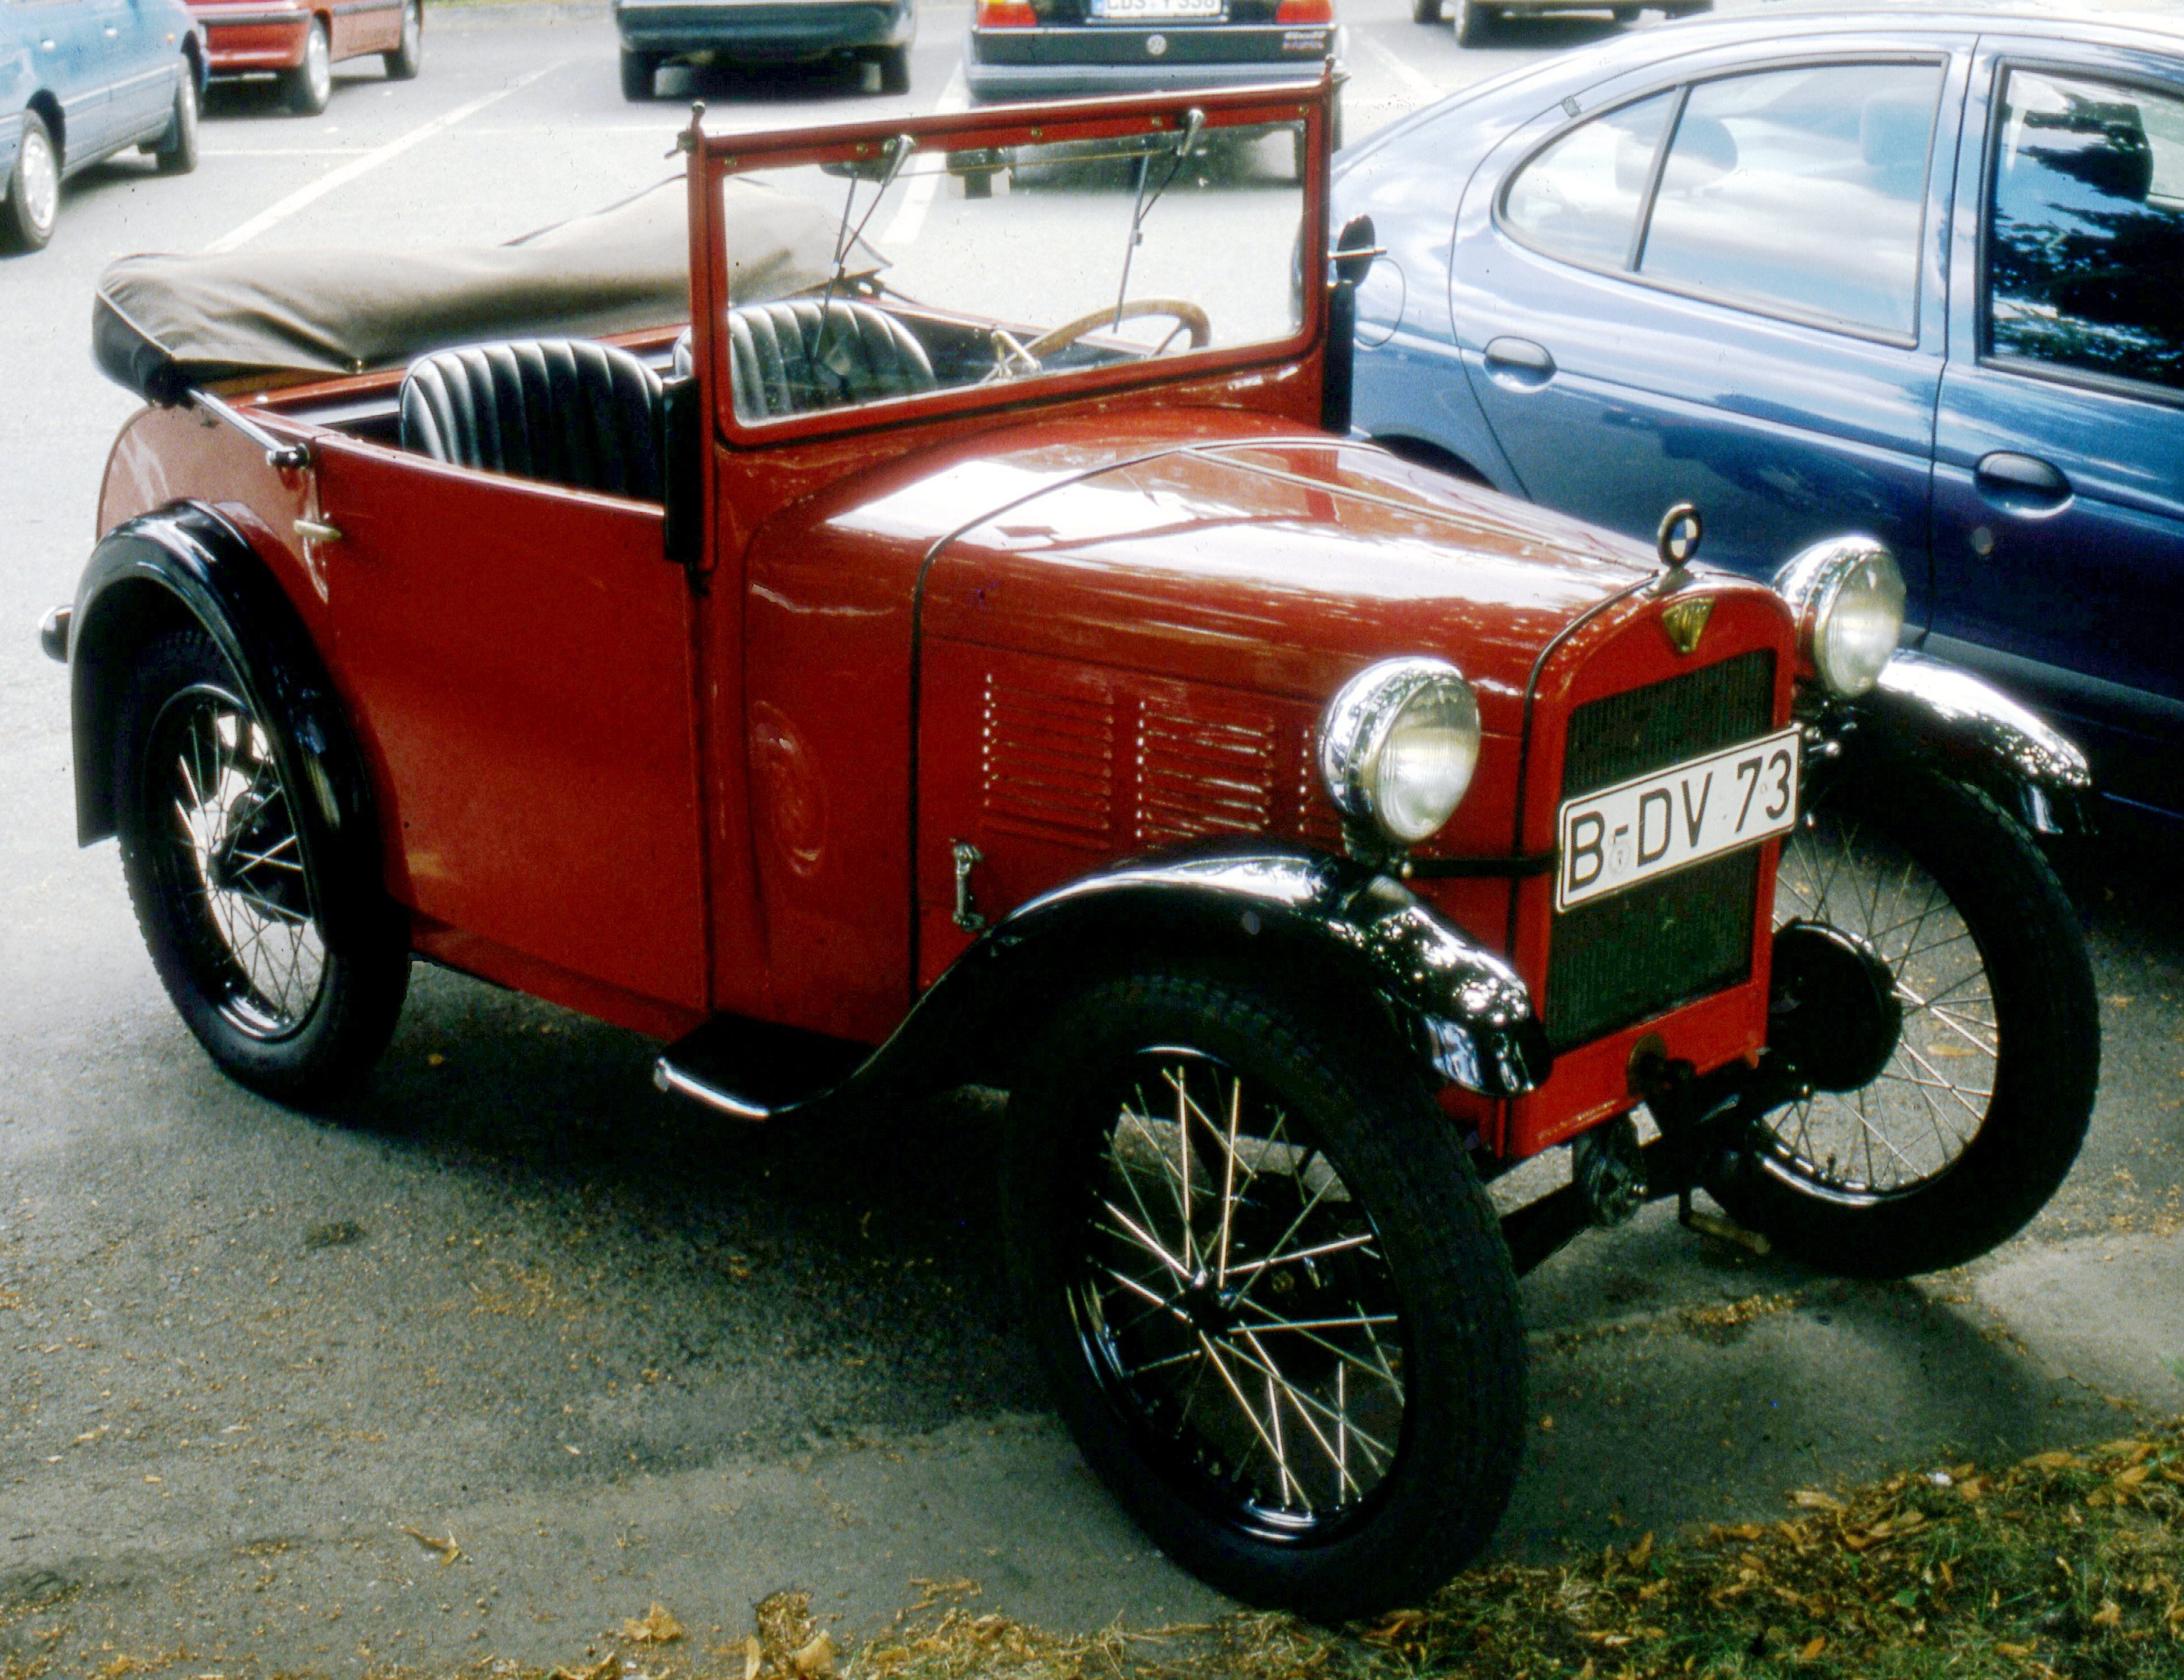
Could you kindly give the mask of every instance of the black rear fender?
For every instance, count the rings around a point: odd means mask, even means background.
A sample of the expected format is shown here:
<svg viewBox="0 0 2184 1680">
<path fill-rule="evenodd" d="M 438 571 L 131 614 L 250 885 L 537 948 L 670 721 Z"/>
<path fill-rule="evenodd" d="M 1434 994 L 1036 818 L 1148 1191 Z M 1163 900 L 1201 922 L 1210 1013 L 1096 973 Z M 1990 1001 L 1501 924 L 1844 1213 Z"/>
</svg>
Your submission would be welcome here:
<svg viewBox="0 0 2184 1680">
<path fill-rule="evenodd" d="M 175 628 L 194 623 L 217 645 L 255 714 L 269 725 L 286 786 L 294 791 L 301 838 L 320 899 L 320 931 L 330 948 L 340 949 L 361 918 L 385 914 L 379 839 L 364 761 L 326 670 L 300 617 L 248 542 L 228 522 L 202 505 L 184 503 L 125 522 L 101 538 L 84 572 L 74 605 L 68 636 L 79 844 L 87 845 L 115 833 L 114 758 L 120 677 L 148 641 Z"/>
</svg>

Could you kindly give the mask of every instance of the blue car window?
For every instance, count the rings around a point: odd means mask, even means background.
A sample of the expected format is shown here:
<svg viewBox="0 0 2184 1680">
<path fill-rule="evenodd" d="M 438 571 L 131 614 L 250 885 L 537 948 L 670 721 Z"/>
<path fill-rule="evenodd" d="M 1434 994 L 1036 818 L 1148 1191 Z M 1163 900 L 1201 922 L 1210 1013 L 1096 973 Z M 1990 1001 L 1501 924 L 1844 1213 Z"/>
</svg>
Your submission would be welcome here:
<svg viewBox="0 0 2184 1680">
<path fill-rule="evenodd" d="M 2184 389 L 2184 99 L 2129 86 L 2012 70 L 2001 112 L 1986 260 L 1990 353 Z"/>
<path fill-rule="evenodd" d="M 1942 64 L 1866 63 L 1772 70 L 1694 84 L 1675 129 L 1645 235 L 1639 270 L 1645 277 L 1819 320 L 1908 337 L 1915 333 L 1918 264 L 1929 155 L 1943 70 Z"/>
<path fill-rule="evenodd" d="M 1675 95 L 1668 92 L 1628 104 L 1582 123 L 1535 155 L 1513 177 L 1503 203 L 1503 222 L 1508 231 L 1546 254 L 1590 265 L 1625 266 L 1658 146 Z"/>
</svg>

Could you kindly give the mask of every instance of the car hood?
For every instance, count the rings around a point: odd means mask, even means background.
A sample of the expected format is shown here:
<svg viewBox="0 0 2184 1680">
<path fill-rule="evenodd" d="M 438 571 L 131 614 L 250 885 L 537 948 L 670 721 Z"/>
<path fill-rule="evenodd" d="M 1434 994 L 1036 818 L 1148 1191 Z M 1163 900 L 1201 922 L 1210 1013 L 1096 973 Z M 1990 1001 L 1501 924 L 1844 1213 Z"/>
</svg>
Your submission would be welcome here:
<svg viewBox="0 0 2184 1680">
<path fill-rule="evenodd" d="M 939 545 L 924 581 L 920 623 L 925 634 L 1200 680 L 1318 704 L 1367 661 L 1428 652 L 1451 659 L 1477 687 L 1485 727 L 1514 733 L 1530 670 L 1550 641 L 1585 612 L 1655 574 L 1659 564 L 1641 545 L 1357 443 L 1322 436 L 1268 436 L 1108 449 L 1107 463 L 1067 470 L 1085 446 L 1034 443 L 958 463 L 922 487 L 926 492 L 981 495 L 992 509 Z"/>
</svg>

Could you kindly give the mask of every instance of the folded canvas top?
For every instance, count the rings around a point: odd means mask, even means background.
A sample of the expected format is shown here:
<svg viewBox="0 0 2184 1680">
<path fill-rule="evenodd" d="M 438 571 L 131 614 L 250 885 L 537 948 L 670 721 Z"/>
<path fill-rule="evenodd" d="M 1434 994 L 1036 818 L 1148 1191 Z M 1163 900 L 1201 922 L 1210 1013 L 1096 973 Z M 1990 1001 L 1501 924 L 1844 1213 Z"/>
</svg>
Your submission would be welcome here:
<svg viewBox="0 0 2184 1680">
<path fill-rule="evenodd" d="M 280 371 L 343 375 L 405 364 L 417 355 L 463 343 L 532 336 L 589 337 L 688 320 L 688 186 L 679 175 L 618 205 L 501 245 L 393 252 L 363 248 L 324 248 L 192 255 L 134 255 L 115 261 L 101 277 L 93 307 L 93 355 L 108 375 L 152 401 L 172 401 L 193 385 Z M 786 296 L 825 283 L 831 273 L 839 216 L 822 205 L 755 181 L 731 177 L 724 185 L 732 297 L 738 303 Z M 875 273 L 885 262 L 861 243 L 849 259 L 852 275 Z"/>
</svg>

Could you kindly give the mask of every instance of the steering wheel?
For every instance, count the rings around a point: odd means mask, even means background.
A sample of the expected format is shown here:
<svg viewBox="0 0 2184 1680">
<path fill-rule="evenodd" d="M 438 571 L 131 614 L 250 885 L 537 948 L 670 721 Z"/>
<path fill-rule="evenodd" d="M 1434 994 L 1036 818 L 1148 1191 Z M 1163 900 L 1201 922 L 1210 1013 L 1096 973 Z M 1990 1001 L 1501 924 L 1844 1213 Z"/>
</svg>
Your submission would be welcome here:
<svg viewBox="0 0 2184 1680">
<path fill-rule="evenodd" d="M 1188 331 L 1190 349 L 1202 348 L 1212 341 L 1211 321 L 1203 309 L 1184 299 L 1148 298 L 1125 302 L 1118 314 L 1121 320 L 1162 315 L 1173 318 L 1178 324 L 1176 331 Z M 1117 310 L 1106 308 L 1052 328 L 1022 348 L 1022 354 L 1035 363 L 1076 342 L 1087 334 L 1117 321 Z M 1165 352 L 1175 336 L 1173 330 L 1150 353 L 1155 356 Z"/>
</svg>

